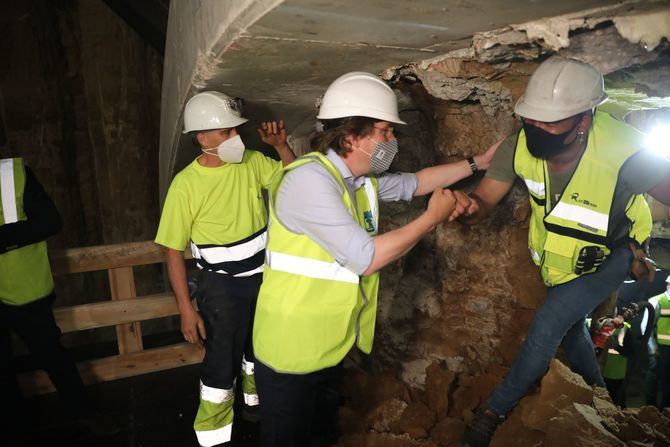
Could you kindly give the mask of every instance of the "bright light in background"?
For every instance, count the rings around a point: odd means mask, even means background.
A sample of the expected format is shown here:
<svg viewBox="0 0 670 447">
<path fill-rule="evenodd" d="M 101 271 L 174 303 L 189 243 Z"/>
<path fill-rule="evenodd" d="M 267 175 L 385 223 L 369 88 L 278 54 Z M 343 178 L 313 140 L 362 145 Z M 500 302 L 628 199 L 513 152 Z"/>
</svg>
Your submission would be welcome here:
<svg viewBox="0 0 670 447">
<path fill-rule="evenodd" d="M 670 156 L 670 124 L 654 126 L 647 136 L 646 143 L 647 147 L 667 157 Z"/>
</svg>

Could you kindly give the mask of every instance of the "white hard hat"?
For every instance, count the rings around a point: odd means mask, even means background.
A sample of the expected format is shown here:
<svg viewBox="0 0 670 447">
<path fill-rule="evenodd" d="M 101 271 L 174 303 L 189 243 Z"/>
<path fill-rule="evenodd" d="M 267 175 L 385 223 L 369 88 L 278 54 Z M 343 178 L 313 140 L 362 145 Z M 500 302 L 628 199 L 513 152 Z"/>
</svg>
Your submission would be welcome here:
<svg viewBox="0 0 670 447">
<path fill-rule="evenodd" d="M 665 281 L 666 283 L 670 283 L 670 276 L 669 274 Z"/>
<path fill-rule="evenodd" d="M 554 56 L 543 62 L 536 70 L 531 77 L 524 93 L 515 106 L 514 111 L 518 116 L 539 121 L 550 122 L 562 120 L 594 108 L 608 100 L 608 96 L 604 91 L 604 83 L 602 74 L 591 65 L 575 60 Z"/>
<path fill-rule="evenodd" d="M 242 117 L 240 113 L 239 101 L 217 91 L 207 91 L 195 95 L 187 102 L 184 112 L 184 128 L 183 133 L 195 131 L 210 130 L 226 128 L 233 128 L 249 121 Z"/>
<path fill-rule="evenodd" d="M 397 99 L 394 92 L 388 85 L 375 75 L 364 72 L 350 72 L 339 77 L 328 87 L 322 100 L 317 119 L 324 120 L 358 116 L 368 117 L 400 124 L 407 124 L 398 117 Z"/>
</svg>

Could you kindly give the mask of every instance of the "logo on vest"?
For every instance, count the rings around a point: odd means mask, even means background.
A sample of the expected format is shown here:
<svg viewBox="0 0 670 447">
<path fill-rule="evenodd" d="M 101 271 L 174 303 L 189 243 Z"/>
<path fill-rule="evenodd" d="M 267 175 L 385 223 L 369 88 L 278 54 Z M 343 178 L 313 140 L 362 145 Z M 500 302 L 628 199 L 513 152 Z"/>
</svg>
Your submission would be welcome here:
<svg viewBox="0 0 670 447">
<path fill-rule="evenodd" d="M 372 212 L 370 211 L 364 211 L 364 220 L 367 232 L 372 233 L 375 231 L 373 216 Z"/>
<path fill-rule="evenodd" d="M 586 199 L 581 199 L 579 198 L 579 194 L 580 193 L 576 192 L 571 195 L 571 200 L 586 206 L 593 208 L 597 208 L 597 204 L 593 203 Z"/>
</svg>

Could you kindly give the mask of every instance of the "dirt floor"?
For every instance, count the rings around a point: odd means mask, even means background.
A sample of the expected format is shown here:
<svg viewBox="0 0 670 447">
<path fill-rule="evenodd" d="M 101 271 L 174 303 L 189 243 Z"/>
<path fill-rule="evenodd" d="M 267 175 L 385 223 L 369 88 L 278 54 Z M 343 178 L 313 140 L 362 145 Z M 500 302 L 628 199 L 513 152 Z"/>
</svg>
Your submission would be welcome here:
<svg viewBox="0 0 670 447">
<path fill-rule="evenodd" d="M 109 415 L 119 422 L 121 430 L 117 435 L 109 437 L 96 437 L 84 429 L 63 421 L 60 413 L 57 396 L 52 394 L 30 399 L 30 403 L 35 411 L 33 415 L 36 421 L 34 432 L 26 436 L 26 446 L 61 445 L 72 447 L 163 447 L 178 446 L 183 447 L 198 446 L 192 427 L 192 422 L 197 410 L 198 398 L 198 367 L 197 365 L 110 382 L 98 384 L 89 387 L 92 396 L 101 411 Z M 233 434 L 233 447 L 253 447 L 257 445 L 257 425 L 240 420 L 235 422 Z"/>
</svg>

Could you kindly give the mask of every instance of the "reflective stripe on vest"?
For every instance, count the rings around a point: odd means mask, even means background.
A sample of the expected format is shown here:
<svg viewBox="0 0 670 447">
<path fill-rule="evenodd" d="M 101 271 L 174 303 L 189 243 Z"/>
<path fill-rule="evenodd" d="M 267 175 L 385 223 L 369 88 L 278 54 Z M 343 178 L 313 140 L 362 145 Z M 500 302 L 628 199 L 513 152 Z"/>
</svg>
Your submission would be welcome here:
<svg viewBox="0 0 670 447">
<path fill-rule="evenodd" d="M 524 181 L 529 191 L 539 197 L 544 197 L 546 192 L 545 189 L 545 184 L 542 182 L 538 182 L 528 179 L 524 179 Z"/>
<path fill-rule="evenodd" d="M 16 197 L 14 173 L 14 159 L 2 159 L 0 162 L 0 186 L 2 201 L 2 208 L 4 220 L 3 223 L 6 224 L 14 223 L 18 221 L 18 214 L 17 210 Z"/>
<path fill-rule="evenodd" d="M 581 224 L 591 227 L 606 233 L 608 229 L 608 225 L 609 215 L 589 210 L 579 206 L 569 204 L 562 202 L 558 202 L 551 212 L 552 215 L 573 222 L 578 225 Z"/>
<path fill-rule="evenodd" d="M 282 170 L 274 179 L 269 189 L 270 207 L 269 233 L 264 276 L 258 299 L 253 329 L 253 343 L 256 359 L 279 373 L 308 373 L 336 365 L 344 358 L 355 343 L 364 352 L 369 353 L 372 347 L 376 314 L 379 275 L 360 276 L 340 265 L 331 254 L 305 235 L 294 233 L 284 226 L 276 214 L 276 194 L 286 173 L 308 163 L 316 163 L 325 169 L 338 184 L 343 202 L 357 223 L 372 236 L 376 234 L 378 223 L 377 184 L 375 178 L 365 178 L 365 183 L 355 191 L 355 201 L 351 196 L 340 173 L 324 154 L 312 153 L 298 159 Z"/>
<path fill-rule="evenodd" d="M 335 262 L 330 263 L 322 261 L 267 250 L 266 255 L 266 262 L 269 267 L 276 270 L 312 278 L 346 282 L 354 284 L 358 284 L 360 279 L 358 275 Z"/>
<path fill-rule="evenodd" d="M 652 223 L 650 210 L 642 195 L 633 195 L 623 209 L 611 209 L 620 170 L 624 163 L 643 146 L 643 135 L 605 113 L 597 112 L 594 117 L 587 145 L 570 180 L 554 206 L 546 195 L 560 192 L 551 190 L 547 161 L 532 156 L 528 150 L 523 129 L 519 133 L 514 158 L 514 170 L 524 181 L 528 189 L 531 208 L 529 231 L 529 247 L 533 261 L 540 267 L 545 284 L 551 286 L 561 284 L 596 270 L 599 263 L 578 263 L 580 253 L 587 247 L 594 247 L 606 256 L 610 253 L 609 244 L 614 242 L 611 237 L 620 237 L 621 228 L 628 228 L 628 237 L 642 243 L 649 237 Z"/>
</svg>

